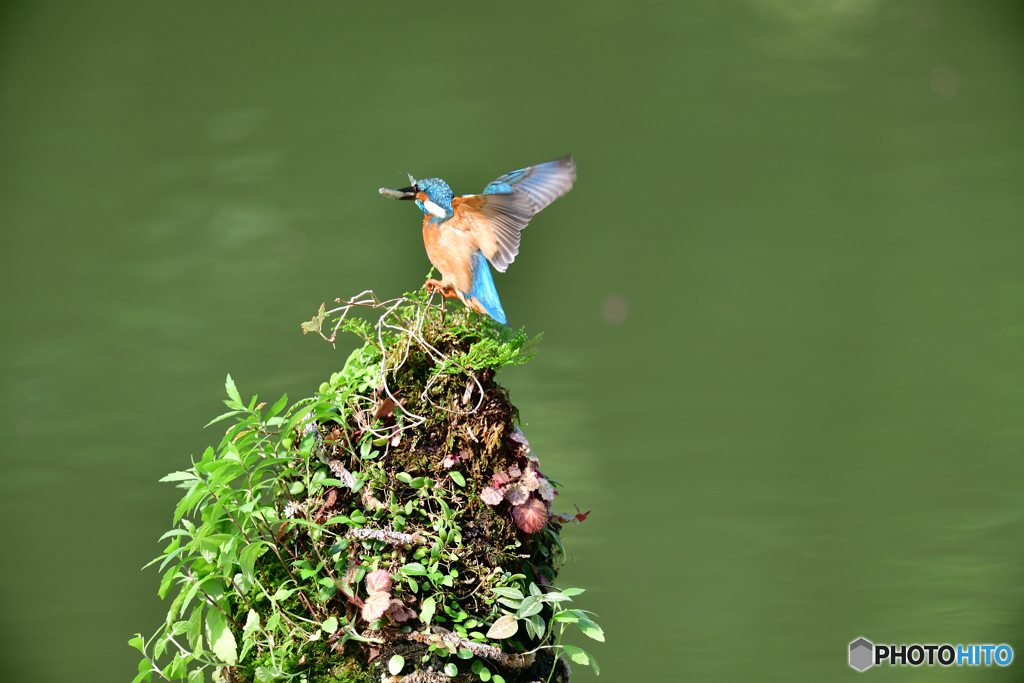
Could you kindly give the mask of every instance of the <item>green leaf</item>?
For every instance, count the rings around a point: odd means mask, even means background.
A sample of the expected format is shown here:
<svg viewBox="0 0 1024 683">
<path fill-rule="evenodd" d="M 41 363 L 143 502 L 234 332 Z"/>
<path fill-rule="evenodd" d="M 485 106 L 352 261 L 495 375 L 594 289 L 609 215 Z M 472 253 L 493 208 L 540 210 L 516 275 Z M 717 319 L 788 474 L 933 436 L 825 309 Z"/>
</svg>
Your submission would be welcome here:
<svg viewBox="0 0 1024 683">
<path fill-rule="evenodd" d="M 408 484 L 412 481 L 413 477 L 407 472 L 401 472 L 396 475 L 397 480 L 403 483 Z"/>
<path fill-rule="evenodd" d="M 140 651 L 141 653 L 145 654 L 145 645 L 144 640 L 140 634 L 136 634 L 133 638 L 128 641 L 129 646 L 133 647 Z"/>
<path fill-rule="evenodd" d="M 458 673 L 458 668 L 453 662 L 449 662 L 443 669 L 444 673 L 450 677 L 455 677 Z"/>
<path fill-rule="evenodd" d="M 547 624 L 541 616 L 537 615 L 528 617 L 527 622 L 533 625 L 537 638 L 542 640 L 547 630 Z"/>
<path fill-rule="evenodd" d="M 493 594 L 513 600 L 521 601 L 525 598 L 522 592 L 514 588 L 506 587 L 497 587 L 492 589 Z"/>
<path fill-rule="evenodd" d="M 520 618 L 525 618 L 539 613 L 543 608 L 543 604 L 535 595 L 529 595 L 521 603 L 518 610 L 517 615 Z"/>
<path fill-rule="evenodd" d="M 183 658 L 180 651 L 175 653 L 171 663 L 163 670 L 164 676 L 168 678 L 181 678 L 187 663 Z"/>
<path fill-rule="evenodd" d="M 273 596 L 273 600 L 280 601 L 287 600 L 291 595 L 295 591 L 283 588 L 279 588 Z"/>
<path fill-rule="evenodd" d="M 532 619 L 539 619 L 539 617 L 535 616 L 530 618 L 524 619 L 523 622 L 525 624 L 526 630 L 528 637 L 533 638 L 539 639 L 540 635 L 538 632 L 536 624 Z"/>
<path fill-rule="evenodd" d="M 396 654 L 390 658 L 388 665 L 388 670 L 392 675 L 396 676 L 401 672 L 405 665 L 404 657 Z"/>
<path fill-rule="evenodd" d="M 184 529 L 172 529 L 161 536 L 158 542 L 163 540 L 168 537 L 186 535 L 191 535 L 188 531 Z"/>
<path fill-rule="evenodd" d="M 411 576 L 422 576 L 427 575 L 427 571 L 422 564 L 414 562 L 405 565 L 398 570 L 402 573 Z"/>
<path fill-rule="evenodd" d="M 559 591 L 563 594 L 567 596 L 575 596 L 583 593 L 586 589 L 576 588 L 569 588 Z"/>
<path fill-rule="evenodd" d="M 174 623 L 169 631 L 165 630 L 166 635 L 169 637 L 174 637 L 179 635 L 183 633 L 188 629 L 189 623 L 186 621 L 179 621 Z"/>
<path fill-rule="evenodd" d="M 245 577 L 250 580 L 254 574 L 256 561 L 261 556 L 267 551 L 267 543 L 264 541 L 255 541 L 244 548 L 239 555 L 239 565 Z"/>
<path fill-rule="evenodd" d="M 255 678 L 262 683 L 270 683 L 278 679 L 278 677 L 271 669 L 262 666 L 258 666 L 255 671 Z"/>
<path fill-rule="evenodd" d="M 281 612 L 275 610 L 266 621 L 266 631 L 272 633 L 276 630 L 278 630 L 281 625 Z"/>
<path fill-rule="evenodd" d="M 456 471 L 451 471 L 450 475 L 453 481 L 460 487 L 464 487 L 466 483 L 464 476 L 460 472 Z"/>
<path fill-rule="evenodd" d="M 496 620 L 486 634 L 487 639 L 498 640 L 508 638 L 514 635 L 518 632 L 518 625 L 515 616 L 511 615 L 505 615 Z"/>
<path fill-rule="evenodd" d="M 165 651 L 169 641 L 167 638 L 159 638 L 154 645 L 153 650 L 153 659 L 158 660 L 162 655 Z"/>
<path fill-rule="evenodd" d="M 600 642 L 605 642 L 605 637 L 602 629 L 594 622 L 588 619 L 580 619 L 577 623 L 578 626 L 583 633 L 589 637 Z"/>
<path fill-rule="evenodd" d="M 599 676 L 599 668 L 595 659 L 588 653 L 582 649 L 571 645 L 562 645 L 562 647 L 571 660 L 579 664 L 591 666 L 594 670 Z"/>
<path fill-rule="evenodd" d="M 285 393 L 271 408 L 267 416 L 267 420 L 274 416 L 278 413 L 284 408 L 287 403 L 288 397 Z"/>
<path fill-rule="evenodd" d="M 218 609 L 210 609 L 206 621 L 207 638 L 211 649 L 218 658 L 229 666 L 234 666 L 237 661 L 237 652 L 236 643 L 231 630 L 228 626 L 223 614 Z"/>
<path fill-rule="evenodd" d="M 259 614 L 250 608 L 247 615 L 247 619 L 243 629 L 243 639 L 251 639 L 253 635 L 259 628 Z"/>
<path fill-rule="evenodd" d="M 231 407 L 237 410 L 244 410 L 244 406 L 238 391 L 233 380 L 229 373 L 226 378 L 225 388 L 232 402 L 225 402 Z"/>
<path fill-rule="evenodd" d="M 227 418 L 231 417 L 238 414 L 244 411 L 238 410 L 233 410 L 226 413 L 220 415 L 212 420 L 204 426 L 204 428 L 208 427 Z"/>
<path fill-rule="evenodd" d="M 352 521 L 349 517 L 345 515 L 340 515 L 330 518 L 324 523 L 324 527 L 329 526 L 336 524 L 343 524 L 347 525 Z"/>
<path fill-rule="evenodd" d="M 166 572 L 162 578 L 158 592 L 159 598 L 164 599 L 172 586 L 176 577 L 178 576 L 178 571 L 181 565 L 179 564 Z"/>
<path fill-rule="evenodd" d="M 204 671 L 201 669 L 197 669 L 190 672 L 187 679 L 188 683 L 204 683 Z"/>
<path fill-rule="evenodd" d="M 198 488 L 200 482 L 197 481 L 189 490 L 177 505 L 173 518 L 173 524 L 177 524 L 180 519 L 196 504 L 207 495 L 205 491 Z"/>
<path fill-rule="evenodd" d="M 177 596 L 172 603 L 167 615 L 166 620 L 167 625 L 169 625 L 177 618 L 179 610 L 184 602 L 185 596 L 185 591 L 179 591 Z"/>
<path fill-rule="evenodd" d="M 419 617 L 420 621 L 425 625 L 429 625 L 434 615 L 436 608 L 435 598 L 433 596 L 429 596 L 423 601 Z"/>
<path fill-rule="evenodd" d="M 327 619 L 321 624 L 321 630 L 326 633 L 331 634 L 338 630 L 338 619 L 334 616 L 332 616 Z"/>
<path fill-rule="evenodd" d="M 188 627 L 186 631 L 186 637 L 190 646 L 195 650 L 200 639 L 201 627 L 201 619 L 203 607 L 201 604 L 195 607 L 188 622 Z"/>
<path fill-rule="evenodd" d="M 189 481 L 199 479 L 194 472 L 184 471 L 176 471 L 178 472 L 173 472 L 165 476 L 158 481 L 162 482 L 183 481 Z"/>
</svg>

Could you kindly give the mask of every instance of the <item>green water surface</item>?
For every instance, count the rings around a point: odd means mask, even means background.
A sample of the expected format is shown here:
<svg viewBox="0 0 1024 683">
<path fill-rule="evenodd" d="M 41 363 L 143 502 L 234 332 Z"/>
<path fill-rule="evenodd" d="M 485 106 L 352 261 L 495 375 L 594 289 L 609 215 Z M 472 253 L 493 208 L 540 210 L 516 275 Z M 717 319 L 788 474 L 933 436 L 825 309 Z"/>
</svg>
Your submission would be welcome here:
<svg viewBox="0 0 1024 683">
<path fill-rule="evenodd" d="M 131 681 L 138 659 L 124 642 L 137 631 L 152 632 L 168 607 L 157 598 L 158 573 L 138 569 L 157 553 L 179 491 L 156 480 L 219 440 L 222 426 L 201 429 L 218 412 L 228 371 L 245 394 L 305 396 L 342 363 L 354 341 L 331 346 L 298 331 L 321 303 L 370 288 L 387 298 L 419 286 L 428 270 L 415 207 L 378 197 L 377 187 L 405 185 L 405 174 L 444 177 L 458 193 L 475 192 L 503 172 L 572 152 L 580 169 L 576 188 L 533 220 L 516 261 L 496 282 L 511 323 L 546 335 L 537 360 L 503 374 L 546 472 L 566 484 L 558 509 L 593 509 L 587 522 L 564 533 L 571 557 L 561 582 L 589 589 L 579 600 L 599 614 L 609 642 L 587 644 L 609 681 L 1021 680 L 1024 654 L 1024 9 L 1020 2 L 933 0 L 754 0 L 564 3 L 6 2 L 0 9 L 0 507 L 4 530 L 0 571 L 0 681 Z M 859 675 L 847 666 L 847 644 L 861 635 L 877 643 L 1010 643 L 1020 658 L 1006 669 L 875 669 Z M 578 665 L 573 679 L 594 680 Z"/>
</svg>

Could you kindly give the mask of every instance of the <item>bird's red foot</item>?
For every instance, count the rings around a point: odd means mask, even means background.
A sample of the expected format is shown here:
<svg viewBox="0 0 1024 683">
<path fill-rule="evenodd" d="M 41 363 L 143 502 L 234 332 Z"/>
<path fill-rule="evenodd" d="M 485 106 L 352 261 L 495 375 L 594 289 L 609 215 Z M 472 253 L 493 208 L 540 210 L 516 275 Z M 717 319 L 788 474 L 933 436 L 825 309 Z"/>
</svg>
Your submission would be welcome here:
<svg viewBox="0 0 1024 683">
<path fill-rule="evenodd" d="M 424 286 L 429 293 L 441 293 L 444 298 L 457 298 L 457 295 L 451 287 L 443 285 L 441 282 L 435 279 L 428 279 Z"/>
</svg>

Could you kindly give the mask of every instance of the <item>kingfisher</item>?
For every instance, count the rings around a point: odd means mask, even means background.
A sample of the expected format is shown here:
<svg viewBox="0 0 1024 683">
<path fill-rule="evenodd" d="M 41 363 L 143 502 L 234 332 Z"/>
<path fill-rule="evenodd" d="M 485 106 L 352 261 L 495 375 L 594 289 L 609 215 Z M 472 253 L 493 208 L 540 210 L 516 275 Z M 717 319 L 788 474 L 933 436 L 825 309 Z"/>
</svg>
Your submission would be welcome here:
<svg viewBox="0 0 1024 683">
<path fill-rule="evenodd" d="M 416 180 L 409 174 L 410 186 L 399 190 L 380 188 L 380 194 L 394 199 L 413 200 L 424 214 L 423 237 L 428 258 L 442 276 L 440 280 L 428 279 L 424 285 L 429 292 L 440 292 L 446 298 L 458 298 L 466 307 L 489 316 L 501 324 L 508 324 L 487 261 L 499 272 L 505 272 L 518 253 L 521 233 L 534 215 L 571 189 L 576 178 L 576 167 L 571 155 L 504 174 L 488 184 L 481 194 L 455 196 L 447 183 L 438 178 Z"/>
</svg>

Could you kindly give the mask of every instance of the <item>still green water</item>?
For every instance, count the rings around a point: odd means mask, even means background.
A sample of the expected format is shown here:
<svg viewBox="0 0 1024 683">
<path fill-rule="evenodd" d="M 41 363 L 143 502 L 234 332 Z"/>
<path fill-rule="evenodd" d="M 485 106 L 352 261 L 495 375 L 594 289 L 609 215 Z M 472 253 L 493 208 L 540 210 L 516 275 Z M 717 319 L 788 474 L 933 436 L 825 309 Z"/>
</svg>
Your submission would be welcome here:
<svg viewBox="0 0 1024 683">
<path fill-rule="evenodd" d="M 1010 643 L 1019 658 L 1007 669 L 874 669 L 862 675 L 882 680 L 1021 680 L 1024 648 L 1024 11 L 1019 2 L 864 0 L 737 0 L 718 2 L 465 4 L 449 10 L 420 4 L 123 2 L 5 4 L 0 13 L 0 421 L 3 437 L 0 503 L 5 529 L 0 578 L 0 679 L 7 681 L 129 681 L 138 660 L 124 642 L 136 631 L 151 632 L 167 609 L 156 597 L 158 573 L 138 569 L 156 553 L 179 492 L 156 480 L 220 437 L 201 426 L 220 411 L 224 374 L 231 373 L 245 394 L 305 396 L 343 362 L 352 340 L 333 348 L 298 331 L 322 302 L 370 288 L 388 298 L 420 285 L 428 269 L 415 208 L 378 197 L 377 187 L 403 185 L 405 173 L 446 178 L 458 193 L 475 192 L 500 173 L 572 152 L 580 166 L 577 187 L 533 220 L 515 265 L 495 279 L 511 323 L 546 335 L 539 358 L 503 374 L 546 471 L 567 485 L 559 504 L 595 510 L 564 538 L 572 556 L 562 583 L 588 588 L 582 600 L 600 615 L 609 642 L 586 644 L 602 664 L 602 680 L 833 680 L 861 676 L 847 666 L 847 644 L 860 635 L 881 643 Z"/>
</svg>

